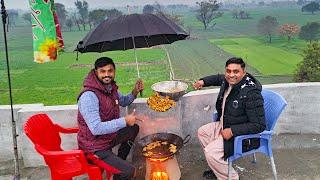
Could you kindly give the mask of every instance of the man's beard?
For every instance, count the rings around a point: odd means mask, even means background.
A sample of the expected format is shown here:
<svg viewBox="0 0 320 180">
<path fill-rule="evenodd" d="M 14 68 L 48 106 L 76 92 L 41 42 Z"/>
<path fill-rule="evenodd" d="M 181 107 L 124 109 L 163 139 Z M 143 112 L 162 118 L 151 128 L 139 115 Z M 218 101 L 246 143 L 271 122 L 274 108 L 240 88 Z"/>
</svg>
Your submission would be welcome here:
<svg viewBox="0 0 320 180">
<path fill-rule="evenodd" d="M 111 83 L 112 81 L 113 83 L 113 78 L 110 76 L 106 76 L 102 78 L 103 79 L 99 81 L 103 84 L 106 85 Z M 108 83 L 107 83 L 102 80 L 106 79 L 106 78 L 110 78 L 109 79 Z"/>
</svg>

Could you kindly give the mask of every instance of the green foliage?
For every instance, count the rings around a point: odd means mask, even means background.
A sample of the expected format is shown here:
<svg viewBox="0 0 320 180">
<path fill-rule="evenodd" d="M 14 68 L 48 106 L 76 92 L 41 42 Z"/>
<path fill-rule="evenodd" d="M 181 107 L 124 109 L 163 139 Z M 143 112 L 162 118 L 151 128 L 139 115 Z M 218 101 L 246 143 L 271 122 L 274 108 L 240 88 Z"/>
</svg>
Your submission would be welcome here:
<svg viewBox="0 0 320 180">
<path fill-rule="evenodd" d="M 306 2 L 306 0 L 298 0 L 297 3 L 297 5 L 301 6 L 305 4 Z"/>
<path fill-rule="evenodd" d="M 303 11 L 301 12 L 312 12 L 310 13 L 315 14 L 313 13 L 320 10 L 320 6 L 319 3 L 312 1 L 314 2 L 311 2 L 303 6 L 301 10 Z"/>
<path fill-rule="evenodd" d="M 320 47 L 319 43 L 311 43 L 313 44 L 309 44 L 307 48 L 304 51 L 304 58 L 302 62 L 300 62 L 298 66 L 294 77 L 294 81 L 298 82 L 313 81 L 320 81 Z"/>
<path fill-rule="evenodd" d="M 299 38 L 307 41 L 316 41 L 320 39 L 320 23 L 316 22 L 310 22 L 306 24 L 307 25 L 302 26 L 299 34 Z"/>
<path fill-rule="evenodd" d="M 104 19 L 105 21 L 105 19 L 107 15 L 107 11 L 103 9 L 95 9 L 97 10 L 90 11 L 89 14 L 89 21 L 95 25 L 95 26 L 102 22 Z"/>
<path fill-rule="evenodd" d="M 110 9 L 106 10 L 106 14 L 108 18 L 114 18 L 122 15 L 122 12 L 114 8 L 112 9 Z"/>
<path fill-rule="evenodd" d="M 250 18 L 250 14 L 249 12 L 244 10 L 239 10 L 235 9 L 231 11 L 232 15 L 232 18 L 237 19 L 250 19 L 251 17 Z"/>
<path fill-rule="evenodd" d="M 277 17 L 267 16 L 259 20 L 257 27 L 258 31 L 258 33 L 264 35 L 268 36 L 269 40 L 269 43 L 271 43 L 271 40 L 272 36 L 275 32 L 278 25 L 278 22 L 276 18 Z"/>
<path fill-rule="evenodd" d="M 77 7 L 78 12 L 83 20 L 85 20 L 88 18 L 88 14 L 89 10 L 88 12 L 89 5 L 85 0 L 83 1 L 79 1 L 77 0 L 75 3 L 76 9 Z"/>
<path fill-rule="evenodd" d="M 152 5 L 148 4 L 144 6 L 143 9 L 143 13 L 146 14 L 152 14 L 154 11 L 154 7 Z"/>
<path fill-rule="evenodd" d="M 81 23 L 83 27 L 83 30 L 86 30 L 86 24 L 88 20 L 89 14 L 89 5 L 85 0 L 81 1 L 78 0 L 74 2 L 75 5 L 77 9 L 81 19 L 80 20 Z"/>
</svg>

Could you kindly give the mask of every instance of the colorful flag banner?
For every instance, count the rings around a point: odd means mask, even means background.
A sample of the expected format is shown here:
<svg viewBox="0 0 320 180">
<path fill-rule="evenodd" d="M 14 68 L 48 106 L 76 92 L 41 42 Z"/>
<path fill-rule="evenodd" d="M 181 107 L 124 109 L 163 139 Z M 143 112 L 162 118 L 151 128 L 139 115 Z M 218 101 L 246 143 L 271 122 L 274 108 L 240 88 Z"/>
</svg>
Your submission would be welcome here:
<svg viewBox="0 0 320 180">
<path fill-rule="evenodd" d="M 55 11 L 54 14 L 54 18 L 56 29 L 56 33 L 57 37 L 56 37 L 58 41 L 58 49 L 62 49 L 64 48 L 64 44 L 61 31 L 59 20 L 57 15 Z"/>
<path fill-rule="evenodd" d="M 30 8 L 31 6 L 32 26 L 33 39 L 34 55 L 34 61 L 38 63 L 42 63 L 47 62 L 54 61 L 57 59 L 57 55 L 59 46 L 57 42 L 56 27 L 53 14 L 53 0 L 29 0 Z"/>
<path fill-rule="evenodd" d="M 61 29 L 58 16 L 56 12 L 56 9 L 54 4 L 54 0 L 51 0 L 51 5 L 53 13 L 55 26 L 56 28 L 56 32 L 57 38 L 56 36 L 58 43 L 58 48 L 59 50 L 64 48 L 64 44 L 62 36 Z"/>
</svg>

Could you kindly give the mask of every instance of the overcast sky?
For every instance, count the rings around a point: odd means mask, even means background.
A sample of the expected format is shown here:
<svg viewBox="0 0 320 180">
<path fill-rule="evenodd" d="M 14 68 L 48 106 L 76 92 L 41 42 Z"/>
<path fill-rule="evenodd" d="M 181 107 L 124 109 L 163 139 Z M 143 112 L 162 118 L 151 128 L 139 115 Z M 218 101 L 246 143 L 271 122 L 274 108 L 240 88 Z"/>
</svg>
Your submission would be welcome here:
<svg viewBox="0 0 320 180">
<path fill-rule="evenodd" d="M 149 4 L 154 4 L 155 1 L 165 5 L 168 4 L 179 4 L 196 5 L 196 1 L 202 1 L 204 0 L 86 0 L 89 4 L 89 8 L 92 9 L 100 8 L 126 6 L 126 5 L 133 6 L 137 5 L 139 6 Z M 5 1 L 5 5 L 7 9 L 29 9 L 29 0 L 3 0 Z M 75 8 L 74 2 L 77 0 L 54 0 L 55 3 L 60 3 L 64 4 L 67 8 Z M 282 1 L 280 0 L 218 0 L 218 2 L 253 2 L 251 1 L 257 2 L 262 1 L 266 2 L 275 1 Z M 288 0 L 291 1 L 296 1 L 294 0 Z"/>
<path fill-rule="evenodd" d="M 156 1 L 160 3 L 161 4 L 182 4 L 195 5 L 197 1 L 203 1 L 201 0 L 86 0 L 89 4 L 89 8 L 93 9 L 101 7 L 116 7 L 129 5 L 133 6 L 134 5 L 139 5 L 152 4 Z M 4 0 L 5 2 L 5 6 L 9 9 L 29 9 L 29 3 L 28 5 L 29 0 Z M 64 4 L 67 8 L 74 8 L 74 2 L 77 0 L 55 0 L 55 3 L 60 3 Z M 241 0 L 243 2 L 250 2 L 254 1 L 256 2 L 263 1 L 267 2 L 272 0 Z M 240 0 L 218 0 L 218 2 L 239 2 Z M 274 1 L 279 1 L 277 0 L 273 0 Z"/>
<path fill-rule="evenodd" d="M 108 7 L 122 6 L 131 5 L 139 5 L 152 4 L 156 1 L 154 0 L 86 0 L 89 4 L 89 8 Z M 5 5 L 7 9 L 25 9 L 29 8 L 28 0 L 5 0 Z M 187 4 L 194 5 L 195 3 L 196 2 L 201 0 L 158 0 L 159 3 L 164 4 Z M 56 3 L 60 3 L 64 4 L 67 8 L 74 8 L 74 4 L 75 0 L 57 0 L 53 1 Z"/>
</svg>

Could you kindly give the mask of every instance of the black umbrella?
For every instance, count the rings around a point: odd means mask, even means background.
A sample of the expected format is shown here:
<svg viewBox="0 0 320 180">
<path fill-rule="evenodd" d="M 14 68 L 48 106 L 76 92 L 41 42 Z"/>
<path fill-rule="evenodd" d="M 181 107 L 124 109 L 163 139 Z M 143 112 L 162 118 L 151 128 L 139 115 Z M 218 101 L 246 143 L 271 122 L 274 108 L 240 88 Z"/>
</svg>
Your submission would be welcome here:
<svg viewBox="0 0 320 180">
<path fill-rule="evenodd" d="M 163 44 L 169 44 L 175 41 L 185 39 L 188 35 L 183 29 L 163 15 L 158 16 L 153 14 L 131 14 L 129 15 L 123 15 L 116 18 L 109 18 L 101 23 L 94 29 L 87 34 L 83 40 L 79 42 L 77 46 L 76 51 L 83 53 L 90 52 L 101 52 L 117 50 L 123 50 L 140 48 L 153 46 Z M 137 60 L 136 51 L 135 52 L 136 63 L 138 75 L 138 79 L 140 77 L 139 69 Z"/>
</svg>

